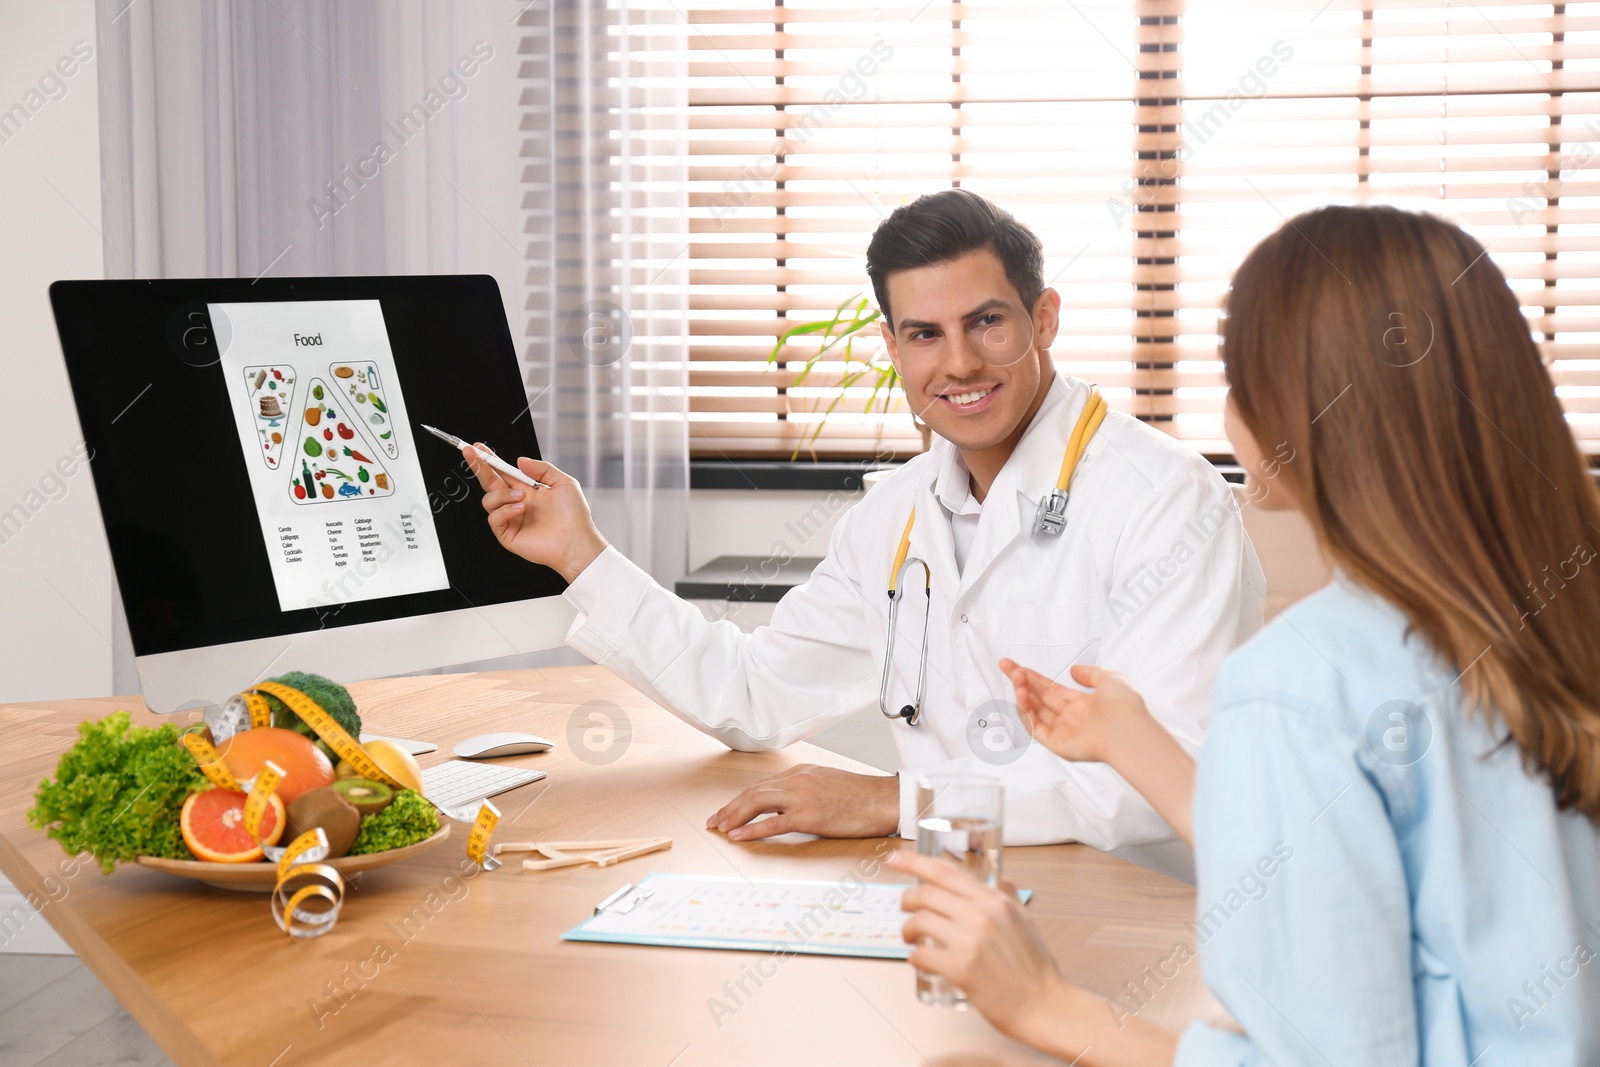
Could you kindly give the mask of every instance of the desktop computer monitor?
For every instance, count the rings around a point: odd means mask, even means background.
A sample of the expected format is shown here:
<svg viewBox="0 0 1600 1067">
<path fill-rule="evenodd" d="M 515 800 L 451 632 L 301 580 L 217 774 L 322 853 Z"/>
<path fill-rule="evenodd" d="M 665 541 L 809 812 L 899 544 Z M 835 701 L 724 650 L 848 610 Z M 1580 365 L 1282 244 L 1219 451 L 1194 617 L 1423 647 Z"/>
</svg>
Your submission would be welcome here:
<svg viewBox="0 0 1600 1067">
<path fill-rule="evenodd" d="M 498 285 L 488 276 L 55 282 L 51 297 L 145 701 L 162 713 L 219 703 L 260 679 L 298 669 L 346 682 L 558 647 L 573 616 L 559 575 L 504 552 L 488 528 L 477 488 L 457 451 L 420 429 L 424 423 L 488 445 L 503 456 L 541 455 Z"/>
</svg>

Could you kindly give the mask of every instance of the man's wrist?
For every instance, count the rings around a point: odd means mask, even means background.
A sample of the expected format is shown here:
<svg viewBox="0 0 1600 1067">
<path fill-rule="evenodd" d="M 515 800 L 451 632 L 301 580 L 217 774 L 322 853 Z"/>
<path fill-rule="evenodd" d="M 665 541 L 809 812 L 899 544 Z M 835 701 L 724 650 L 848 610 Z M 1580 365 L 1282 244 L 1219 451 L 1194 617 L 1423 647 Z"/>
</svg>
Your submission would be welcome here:
<svg viewBox="0 0 1600 1067">
<path fill-rule="evenodd" d="M 577 545 L 571 546 L 554 568 L 570 584 L 600 556 L 609 545 L 597 531 L 591 531 L 589 535 L 581 539 Z"/>
<path fill-rule="evenodd" d="M 899 835 L 901 810 L 901 787 L 900 776 L 897 772 L 882 780 L 884 784 L 880 792 L 879 816 L 875 828 L 880 831 L 877 836 L 891 837 Z"/>
</svg>

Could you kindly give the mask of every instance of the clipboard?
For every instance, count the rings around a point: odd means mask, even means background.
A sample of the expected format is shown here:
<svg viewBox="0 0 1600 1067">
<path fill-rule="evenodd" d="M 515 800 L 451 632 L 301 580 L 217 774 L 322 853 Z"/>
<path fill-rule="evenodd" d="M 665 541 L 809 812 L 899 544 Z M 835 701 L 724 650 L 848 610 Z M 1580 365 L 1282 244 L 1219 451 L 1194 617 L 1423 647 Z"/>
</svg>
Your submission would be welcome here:
<svg viewBox="0 0 1600 1067">
<path fill-rule="evenodd" d="M 635 886 L 625 886 L 598 905 L 593 916 L 562 934 L 562 940 L 572 941 L 905 960 L 913 950 L 900 936 L 907 914 L 900 909 L 901 896 L 910 884 L 767 879 L 652 873 Z M 1032 894 L 1028 889 L 1018 892 L 1025 904 Z"/>
</svg>

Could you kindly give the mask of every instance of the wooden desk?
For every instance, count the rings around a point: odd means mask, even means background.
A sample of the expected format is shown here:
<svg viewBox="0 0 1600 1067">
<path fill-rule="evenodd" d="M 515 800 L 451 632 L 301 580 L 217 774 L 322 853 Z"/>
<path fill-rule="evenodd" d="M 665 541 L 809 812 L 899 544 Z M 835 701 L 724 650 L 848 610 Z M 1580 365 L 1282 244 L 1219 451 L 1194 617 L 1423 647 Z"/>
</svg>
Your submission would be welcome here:
<svg viewBox="0 0 1600 1067">
<path fill-rule="evenodd" d="M 138 721 L 157 721 L 138 701 L 114 698 L 0 707 L 0 869 L 24 892 L 49 900 L 42 914 L 179 1064 L 619 1064 L 672 1067 L 712 1064 L 1010 1064 L 1043 1059 L 998 1034 L 977 1014 L 925 1007 L 914 996 L 912 971 L 904 962 L 796 956 L 780 962 L 761 954 L 561 942 L 559 937 L 619 885 L 653 871 L 840 880 L 884 847 L 884 841 L 825 841 L 797 836 L 741 846 L 702 829 L 706 817 L 748 783 L 802 761 L 865 770 L 827 751 L 801 744 L 779 753 L 736 753 L 691 729 L 598 667 L 375 681 L 351 687 L 370 730 L 436 741 L 441 749 L 419 762 L 442 762 L 459 739 L 492 730 L 522 728 L 558 742 L 553 752 L 516 759 L 549 771 L 549 778 L 501 796 L 499 840 L 667 835 L 674 849 L 609 868 L 525 873 L 517 863 L 463 882 L 452 878 L 464 857 L 465 829 L 425 857 L 366 874 L 350 889 L 338 928 L 320 939 L 293 942 L 274 927 L 265 895 L 226 892 L 129 865 L 104 878 L 90 864 L 48 893 L 45 880 L 65 857 L 57 844 L 25 825 L 33 791 L 75 739 L 75 723 L 126 706 Z M 1006 875 L 1037 893 L 1029 909 L 1069 978 L 1107 996 L 1142 982 L 1143 1016 L 1176 1029 L 1205 1009 L 1198 962 L 1163 964 L 1179 941 L 1192 946 L 1193 889 L 1083 846 L 1007 849 Z M 601 764 L 582 747 L 593 701 L 610 701 L 632 722 L 621 758 Z M 712 998 L 737 1009 L 714 1017 Z M 729 997 L 742 978 L 749 996 Z M 748 977 L 760 965 L 771 977 Z"/>
</svg>

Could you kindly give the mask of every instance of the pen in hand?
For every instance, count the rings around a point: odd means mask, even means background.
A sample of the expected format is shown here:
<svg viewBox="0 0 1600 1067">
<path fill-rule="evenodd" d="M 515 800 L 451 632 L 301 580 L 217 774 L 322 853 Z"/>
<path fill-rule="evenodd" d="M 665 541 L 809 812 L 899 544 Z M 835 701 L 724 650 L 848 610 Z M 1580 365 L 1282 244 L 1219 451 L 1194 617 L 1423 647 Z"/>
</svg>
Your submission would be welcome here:
<svg viewBox="0 0 1600 1067">
<path fill-rule="evenodd" d="M 460 438 L 431 426 L 422 423 L 422 428 L 459 449 L 471 449 L 480 460 L 502 474 L 535 489 L 548 489 L 552 487 L 529 476 L 492 453 Z"/>
</svg>

